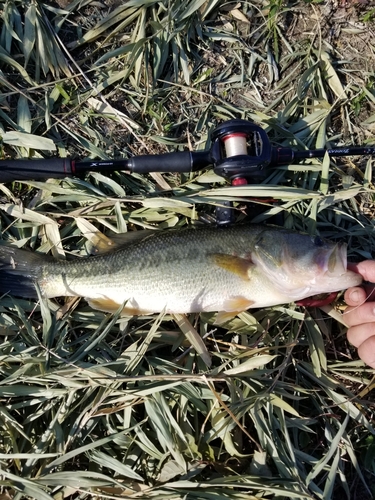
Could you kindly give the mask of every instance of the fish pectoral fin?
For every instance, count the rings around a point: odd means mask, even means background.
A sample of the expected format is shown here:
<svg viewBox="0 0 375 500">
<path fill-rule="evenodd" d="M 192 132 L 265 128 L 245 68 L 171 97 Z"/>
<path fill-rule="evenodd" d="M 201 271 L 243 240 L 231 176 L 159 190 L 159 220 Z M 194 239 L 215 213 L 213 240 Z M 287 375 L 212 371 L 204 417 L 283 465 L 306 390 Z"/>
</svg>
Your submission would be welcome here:
<svg viewBox="0 0 375 500">
<path fill-rule="evenodd" d="M 114 313 L 118 312 L 121 307 L 125 303 L 119 303 L 107 297 L 91 299 L 93 298 L 85 298 L 90 306 L 94 309 L 99 310 L 105 312 Z M 122 316 L 133 316 L 147 314 L 151 313 L 148 311 L 142 310 L 136 307 L 129 306 L 125 305 L 119 314 Z"/>
<path fill-rule="evenodd" d="M 250 308 L 255 302 L 240 296 L 238 297 L 234 297 L 225 301 L 224 306 L 224 310 L 219 312 L 216 317 L 214 324 L 221 324 L 231 320 L 238 314 Z"/>
<path fill-rule="evenodd" d="M 250 280 L 250 270 L 254 267 L 254 263 L 249 259 L 239 257 L 226 254 L 213 254 L 212 257 L 216 265 L 228 271 L 237 275 L 245 280 Z"/>
</svg>

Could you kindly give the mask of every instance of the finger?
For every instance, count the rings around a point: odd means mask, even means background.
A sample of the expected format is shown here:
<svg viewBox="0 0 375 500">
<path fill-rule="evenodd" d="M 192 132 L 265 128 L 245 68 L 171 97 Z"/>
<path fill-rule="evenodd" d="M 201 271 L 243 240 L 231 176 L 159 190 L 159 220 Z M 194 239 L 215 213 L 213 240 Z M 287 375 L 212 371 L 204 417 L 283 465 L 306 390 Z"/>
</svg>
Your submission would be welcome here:
<svg viewBox="0 0 375 500">
<path fill-rule="evenodd" d="M 348 289 L 345 293 L 344 298 L 345 302 L 350 306 L 356 306 L 364 303 L 367 297 L 365 290 L 362 288 L 357 287 L 353 287 Z"/>
<path fill-rule="evenodd" d="M 348 269 L 349 269 L 362 275 L 365 281 L 369 281 L 370 282 L 375 283 L 375 261 L 373 260 L 367 260 L 356 264 L 352 263 L 348 263 Z"/>
<path fill-rule="evenodd" d="M 358 350 L 358 354 L 360 357 L 365 363 L 373 368 L 375 368 L 375 336 L 372 336 L 359 346 Z"/>
<path fill-rule="evenodd" d="M 366 323 L 375 322 L 375 302 L 368 302 L 356 307 L 347 307 L 343 314 L 344 314 L 344 319 L 346 323 L 349 327 L 362 324 L 362 323 Z"/>
<path fill-rule="evenodd" d="M 367 323 L 359 325 L 353 326 L 347 330 L 347 335 L 348 341 L 354 346 L 358 348 L 361 345 L 368 339 L 373 336 L 375 336 L 375 323 Z"/>
</svg>

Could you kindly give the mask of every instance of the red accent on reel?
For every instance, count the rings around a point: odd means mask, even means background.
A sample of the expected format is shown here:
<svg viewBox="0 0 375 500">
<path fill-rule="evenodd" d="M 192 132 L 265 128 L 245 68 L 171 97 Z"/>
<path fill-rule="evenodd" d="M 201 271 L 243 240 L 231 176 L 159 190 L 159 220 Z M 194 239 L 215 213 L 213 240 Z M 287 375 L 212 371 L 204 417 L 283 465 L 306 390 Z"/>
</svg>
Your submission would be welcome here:
<svg viewBox="0 0 375 500">
<path fill-rule="evenodd" d="M 247 185 L 248 183 L 246 179 L 241 177 L 240 177 L 233 179 L 232 184 L 234 186 Z"/>
</svg>

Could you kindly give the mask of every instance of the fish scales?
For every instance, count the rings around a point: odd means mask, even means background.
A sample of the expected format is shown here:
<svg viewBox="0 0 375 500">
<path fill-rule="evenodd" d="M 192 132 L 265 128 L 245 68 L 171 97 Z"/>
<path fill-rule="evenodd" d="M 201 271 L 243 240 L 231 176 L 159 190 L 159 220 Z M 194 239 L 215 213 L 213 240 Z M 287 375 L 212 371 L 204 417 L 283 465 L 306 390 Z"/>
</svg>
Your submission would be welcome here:
<svg viewBox="0 0 375 500">
<path fill-rule="evenodd" d="M 30 285 L 36 283 L 45 297 L 81 296 L 86 298 L 92 307 L 107 311 L 115 311 L 124 304 L 124 313 L 137 314 L 163 311 L 177 313 L 212 311 L 240 311 L 248 308 L 272 305 L 298 300 L 317 293 L 336 291 L 360 283 L 361 279 L 358 275 L 346 269 L 346 247 L 317 238 L 275 227 L 252 225 L 237 225 L 224 228 L 205 226 L 180 230 L 158 231 L 137 242 L 133 242 L 106 254 L 69 261 L 58 261 L 8 247 L 0 247 L 0 281 L 0 291 L 17 294 L 22 288 L 30 294 Z M 9 276 L 20 280 L 20 286 L 13 285 Z M 9 289 L 4 291 L 3 281 Z"/>
<path fill-rule="evenodd" d="M 239 293 L 244 280 L 216 265 L 211 256 L 220 254 L 231 255 L 238 255 L 245 258 L 249 253 L 249 247 L 261 229 L 254 228 L 246 236 L 235 227 L 218 231 L 216 228 L 203 227 L 198 229 L 166 232 L 158 232 L 142 241 L 111 253 L 67 262 L 56 262 L 44 268 L 44 274 L 41 288 L 45 295 L 50 297 L 70 294 L 95 298 L 99 298 L 103 295 L 119 304 L 134 297 L 139 297 L 136 301 L 131 301 L 131 307 L 147 311 L 153 303 L 152 309 L 163 309 L 159 303 L 168 297 L 168 303 L 174 302 L 172 306 L 188 312 L 193 309 L 204 309 L 221 300 L 229 299 L 237 287 Z"/>
</svg>

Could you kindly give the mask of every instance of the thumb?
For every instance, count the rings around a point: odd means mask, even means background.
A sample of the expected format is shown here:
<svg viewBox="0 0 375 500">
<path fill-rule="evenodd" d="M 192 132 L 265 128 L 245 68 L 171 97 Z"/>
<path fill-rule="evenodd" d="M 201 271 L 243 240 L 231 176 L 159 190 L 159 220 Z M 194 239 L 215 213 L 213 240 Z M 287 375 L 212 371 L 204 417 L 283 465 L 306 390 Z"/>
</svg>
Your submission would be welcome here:
<svg viewBox="0 0 375 500">
<path fill-rule="evenodd" d="M 353 287 L 348 289 L 345 293 L 344 298 L 345 302 L 350 306 L 357 306 L 365 302 L 367 296 L 365 290 L 362 288 L 357 287 Z"/>
</svg>

